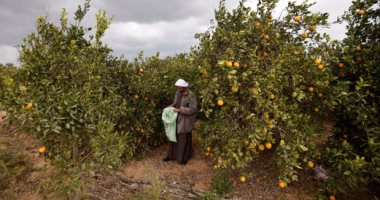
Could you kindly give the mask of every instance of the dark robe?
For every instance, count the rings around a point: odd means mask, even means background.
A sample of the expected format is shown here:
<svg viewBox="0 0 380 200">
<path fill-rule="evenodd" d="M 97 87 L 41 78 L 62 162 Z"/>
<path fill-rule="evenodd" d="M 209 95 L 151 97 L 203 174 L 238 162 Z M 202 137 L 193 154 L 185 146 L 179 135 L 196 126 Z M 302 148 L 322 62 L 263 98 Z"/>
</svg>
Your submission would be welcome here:
<svg viewBox="0 0 380 200">
<path fill-rule="evenodd" d="M 171 106 L 172 106 L 180 110 L 177 117 L 177 126 L 176 133 L 177 143 L 173 142 L 170 142 L 169 145 L 168 158 L 171 160 L 177 160 L 178 163 L 185 164 L 191 158 L 192 154 L 192 130 L 194 126 L 196 113 L 197 113 L 197 102 L 196 97 L 189 89 L 186 93 L 182 94 L 177 90 L 175 97 L 174 102 Z"/>
</svg>

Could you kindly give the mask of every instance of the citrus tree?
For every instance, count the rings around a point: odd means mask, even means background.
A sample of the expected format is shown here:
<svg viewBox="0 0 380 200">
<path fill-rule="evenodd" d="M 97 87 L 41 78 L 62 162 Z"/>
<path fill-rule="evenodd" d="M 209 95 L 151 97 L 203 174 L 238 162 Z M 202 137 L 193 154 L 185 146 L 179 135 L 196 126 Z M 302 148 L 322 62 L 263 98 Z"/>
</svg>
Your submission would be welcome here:
<svg viewBox="0 0 380 200">
<path fill-rule="evenodd" d="M 14 116 L 26 114 L 28 119 L 25 128 L 34 133 L 46 149 L 41 153 L 57 161 L 76 166 L 83 161 L 93 161 L 110 167 L 120 165 L 122 157 L 132 157 L 136 151 L 137 139 L 135 129 L 125 119 L 133 118 L 134 107 L 124 95 L 130 83 L 129 76 L 134 76 L 134 72 L 129 66 L 128 62 L 110 56 L 111 49 L 102 43 L 101 39 L 110 23 L 111 18 L 107 17 L 105 11 L 99 11 L 96 16 L 96 29 L 92 35 L 92 28 L 84 28 L 81 23 L 90 6 L 88 0 L 83 6 L 79 6 L 75 14 L 73 23 L 68 23 L 68 14 L 63 8 L 59 26 L 49 22 L 45 16 L 37 16 L 37 31 L 28 35 L 20 46 L 20 56 L 21 66 L 15 75 L 21 94 L 14 97 L 13 101 L 9 101 L 8 109 L 14 111 Z"/>
<path fill-rule="evenodd" d="M 313 4 L 306 1 L 298 5 L 293 2 L 289 2 L 284 15 L 275 20 L 272 15 L 278 1 L 259 1 L 256 11 L 243 5 L 245 1 L 241 1 L 239 6 L 230 12 L 225 8 L 225 2 L 221 1 L 219 8 L 215 13 L 215 22 L 208 32 L 196 35 L 200 42 L 199 48 L 191 53 L 196 59 L 200 75 L 199 84 L 203 86 L 200 92 L 202 111 L 208 119 L 202 127 L 201 133 L 204 140 L 205 156 L 211 156 L 215 162 L 214 168 L 240 168 L 244 167 L 264 150 L 275 148 L 277 165 L 280 172 L 280 186 L 285 187 L 287 183 L 298 179 L 297 170 L 305 167 L 307 162 L 313 168 L 315 156 L 312 138 L 317 135 L 317 127 L 312 121 L 313 117 L 328 113 L 334 107 L 334 96 L 332 92 L 331 82 L 334 78 L 330 61 L 330 56 L 332 46 L 327 35 L 318 33 L 317 28 L 327 25 L 327 13 L 313 13 L 308 10 Z"/>
<path fill-rule="evenodd" d="M 380 181 L 380 152 L 379 101 L 380 59 L 379 54 L 380 50 L 379 39 L 380 28 L 379 23 L 380 17 L 378 1 L 360 1 L 352 1 L 352 4 L 339 21 L 347 23 L 347 29 L 346 36 L 340 44 L 335 48 L 334 65 L 334 73 L 339 79 L 336 85 L 343 89 L 340 93 L 339 104 L 334 111 L 335 133 L 326 151 L 325 157 L 326 163 L 331 169 L 332 173 L 326 188 L 332 192 L 336 192 L 339 189 L 344 189 L 361 186 L 368 183 Z"/>
</svg>

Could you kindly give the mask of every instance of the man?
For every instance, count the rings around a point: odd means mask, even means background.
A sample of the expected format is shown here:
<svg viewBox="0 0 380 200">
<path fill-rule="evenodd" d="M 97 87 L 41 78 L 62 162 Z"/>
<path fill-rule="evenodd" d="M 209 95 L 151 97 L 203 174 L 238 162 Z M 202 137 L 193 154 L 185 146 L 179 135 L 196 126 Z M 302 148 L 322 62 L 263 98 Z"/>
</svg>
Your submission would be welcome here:
<svg viewBox="0 0 380 200">
<path fill-rule="evenodd" d="M 173 111 L 178 112 L 177 119 L 177 124 L 176 133 L 177 143 L 171 141 L 169 145 L 168 155 L 162 160 L 166 162 L 171 160 L 175 160 L 179 163 L 185 165 L 189 159 L 192 155 L 192 130 L 194 126 L 197 110 L 197 101 L 196 97 L 193 92 L 188 89 L 188 83 L 182 79 L 178 79 L 175 84 L 177 87 L 173 104 L 172 104 L 167 107 L 174 107 Z"/>
</svg>

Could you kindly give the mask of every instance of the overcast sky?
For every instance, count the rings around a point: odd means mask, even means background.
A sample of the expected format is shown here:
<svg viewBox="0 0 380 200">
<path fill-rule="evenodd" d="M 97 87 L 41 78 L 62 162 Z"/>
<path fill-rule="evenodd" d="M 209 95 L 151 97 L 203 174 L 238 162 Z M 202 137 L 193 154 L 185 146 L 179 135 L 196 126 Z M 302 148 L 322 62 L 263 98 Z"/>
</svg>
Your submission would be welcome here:
<svg viewBox="0 0 380 200">
<path fill-rule="evenodd" d="M 100 9 L 105 9 L 109 15 L 113 15 L 113 20 L 110 27 L 107 31 L 103 40 L 108 46 L 114 50 L 113 54 L 116 56 L 124 55 L 127 59 L 134 58 L 140 51 L 144 51 L 145 56 L 154 55 L 158 50 L 162 56 L 173 55 L 177 53 L 187 52 L 192 45 L 197 45 L 198 41 L 194 38 L 194 34 L 206 31 L 210 25 L 210 21 L 214 16 L 214 10 L 218 7 L 219 0 L 104 0 L 92 0 L 90 11 L 86 16 L 84 23 L 85 26 L 93 26 L 95 22 L 95 13 Z M 0 63 L 17 63 L 18 55 L 18 50 L 17 45 L 21 44 L 23 39 L 30 33 L 36 31 L 35 20 L 38 15 L 47 15 L 49 21 L 58 22 L 60 10 L 65 7 L 71 15 L 76 11 L 78 5 L 82 5 L 84 0 L 0 0 Z M 312 11 L 327 12 L 330 14 L 329 21 L 332 22 L 346 10 L 347 10 L 351 2 L 350 0 L 318 0 L 316 4 L 312 7 Z M 343 38 L 345 33 L 345 29 L 344 25 L 334 25 L 329 29 L 318 30 L 329 33 L 332 38 L 339 39 Z M 275 19 L 285 7 L 289 0 L 280 0 L 279 4 L 274 15 Z M 228 8 L 231 9 L 237 6 L 239 0 L 226 0 Z M 253 6 L 257 5 L 257 0 L 248 0 L 246 5 Z"/>
</svg>

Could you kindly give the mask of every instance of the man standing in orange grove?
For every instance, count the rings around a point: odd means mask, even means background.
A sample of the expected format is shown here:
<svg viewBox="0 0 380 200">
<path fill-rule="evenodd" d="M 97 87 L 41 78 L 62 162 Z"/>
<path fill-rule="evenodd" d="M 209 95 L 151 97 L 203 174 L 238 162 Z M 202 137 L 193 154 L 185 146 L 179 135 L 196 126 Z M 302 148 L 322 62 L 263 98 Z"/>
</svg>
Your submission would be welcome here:
<svg viewBox="0 0 380 200">
<path fill-rule="evenodd" d="M 185 165 L 192 155 L 192 130 L 194 126 L 196 115 L 198 110 L 197 99 L 194 93 L 188 89 L 188 83 L 182 79 L 178 79 L 175 84 L 177 87 L 173 104 L 172 104 L 167 107 L 173 107 L 173 112 L 178 112 L 177 119 L 176 135 L 177 143 L 173 142 L 170 142 L 169 146 L 168 155 L 162 160 L 165 162 L 172 160 L 175 160 L 179 163 Z"/>
</svg>

